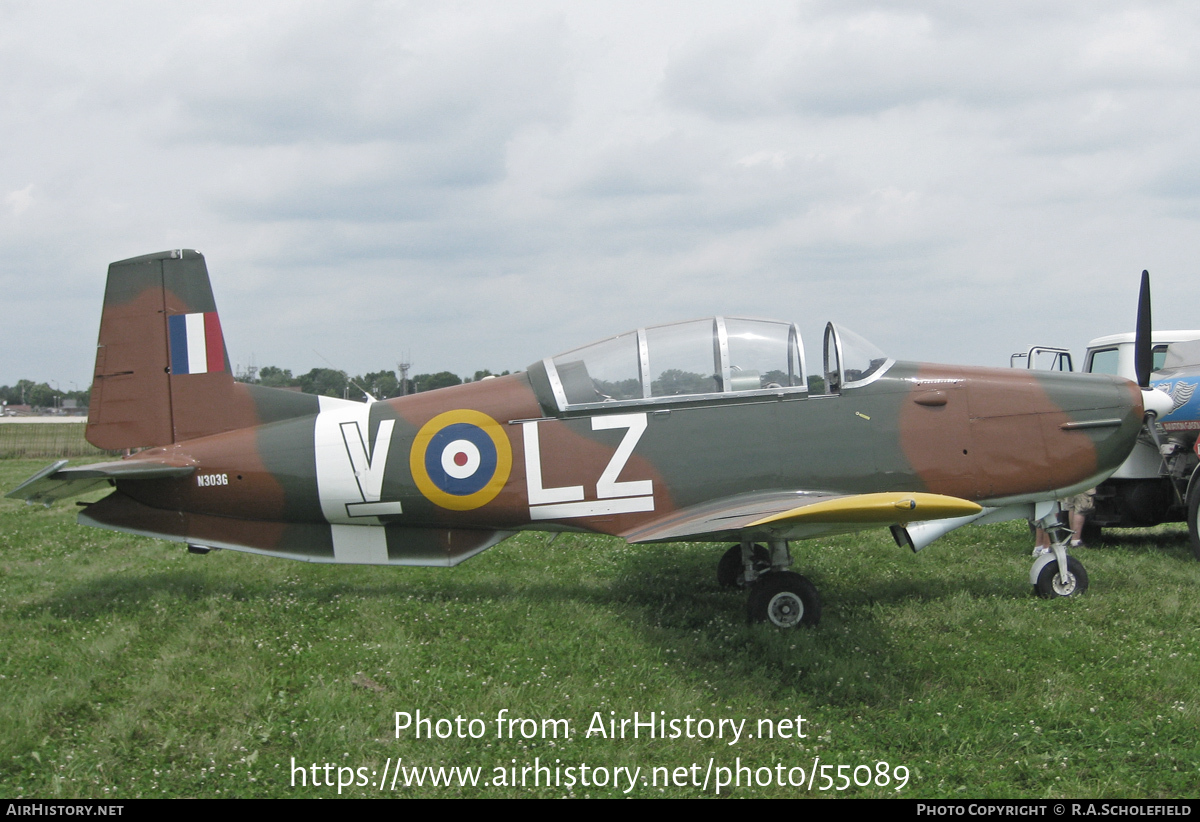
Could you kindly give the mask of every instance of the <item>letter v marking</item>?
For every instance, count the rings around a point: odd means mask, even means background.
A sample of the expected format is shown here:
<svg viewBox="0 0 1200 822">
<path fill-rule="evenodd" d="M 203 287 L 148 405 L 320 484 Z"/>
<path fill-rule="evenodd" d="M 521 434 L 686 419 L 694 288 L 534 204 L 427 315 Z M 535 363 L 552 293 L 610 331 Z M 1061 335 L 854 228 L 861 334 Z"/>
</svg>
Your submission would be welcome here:
<svg viewBox="0 0 1200 822">
<path fill-rule="evenodd" d="M 346 450 L 363 503 L 347 503 L 347 516 L 372 516 L 401 513 L 401 502 L 380 503 L 384 473 L 395 420 L 382 420 L 379 424 L 374 444 L 369 456 L 361 427 L 357 421 L 340 423 L 340 427 Z"/>
</svg>

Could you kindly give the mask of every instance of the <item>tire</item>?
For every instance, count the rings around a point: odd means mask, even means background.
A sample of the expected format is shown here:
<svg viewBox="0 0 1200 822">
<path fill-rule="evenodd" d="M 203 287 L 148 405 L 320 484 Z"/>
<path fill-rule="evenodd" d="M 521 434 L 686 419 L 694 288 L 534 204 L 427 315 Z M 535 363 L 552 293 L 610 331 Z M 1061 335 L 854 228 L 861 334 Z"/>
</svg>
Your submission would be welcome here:
<svg viewBox="0 0 1200 822">
<path fill-rule="evenodd" d="M 1088 577 L 1083 565 L 1076 558 L 1068 556 L 1068 573 L 1073 578 L 1064 585 L 1060 579 L 1058 561 L 1052 561 L 1045 565 L 1040 572 L 1034 588 L 1038 596 L 1048 599 L 1059 597 L 1076 596 L 1085 592 L 1088 586 Z"/>
<path fill-rule="evenodd" d="M 1169 480 L 1162 478 L 1123 481 L 1119 495 L 1123 518 L 1127 525 L 1134 527 L 1153 527 L 1165 521 L 1173 497 L 1173 493 Z"/>
<path fill-rule="evenodd" d="M 719 560 L 717 567 L 717 581 L 720 588 L 745 588 L 744 571 L 742 560 L 740 544 L 735 544 L 728 549 Z M 764 574 L 770 567 L 769 553 L 765 547 L 759 544 L 755 544 L 752 549 L 752 559 L 756 572 Z"/>
<path fill-rule="evenodd" d="M 1198 523 L 1198 514 L 1200 514 L 1200 477 L 1194 476 L 1190 485 L 1187 502 L 1187 520 L 1190 546 L 1194 557 L 1200 562 L 1200 523 Z"/>
<path fill-rule="evenodd" d="M 808 579 L 797 573 L 784 571 L 768 573 L 759 579 L 751 589 L 748 605 L 749 620 L 752 624 L 767 623 L 779 628 L 795 628 L 802 625 L 812 627 L 819 623 L 821 615 L 821 602 L 816 588 Z"/>
</svg>

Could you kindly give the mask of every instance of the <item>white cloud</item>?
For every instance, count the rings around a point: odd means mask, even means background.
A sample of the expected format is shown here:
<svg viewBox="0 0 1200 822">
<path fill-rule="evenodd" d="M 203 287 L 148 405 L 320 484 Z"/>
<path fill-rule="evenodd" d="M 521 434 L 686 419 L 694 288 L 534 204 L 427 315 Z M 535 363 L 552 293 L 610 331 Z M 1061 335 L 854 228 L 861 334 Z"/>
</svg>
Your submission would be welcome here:
<svg viewBox="0 0 1200 822">
<path fill-rule="evenodd" d="M 824 319 L 841 319 L 896 355 L 998 364 L 1029 342 L 1078 343 L 1130 323 L 1123 279 L 1151 267 L 1165 325 L 1197 325 L 1182 307 L 1200 298 L 1192 273 L 1200 214 L 1200 77 L 1194 47 L 1200 15 L 1191 5 L 1134 3 L 766 2 L 733 7 L 679 2 L 531 3 L 205 3 L 8 3 L 0 7 L 1 132 L 0 284 L 7 297 L 0 319 L 18 342 L 5 361 L 0 384 L 26 376 L 87 381 L 106 262 L 164 248 L 196 246 L 207 253 L 234 358 L 304 370 L 318 365 L 312 347 L 351 371 L 377 370 L 408 349 L 421 370 L 517 369 L 544 355 L 643 323 L 721 311 L 801 320 L 813 348 Z M 53 310 L 79 336 L 44 346 L 41 319 Z M 1080 282 L 1102 284 L 1079 303 Z M 1049 310 L 1073 297 L 1075 310 Z"/>
<path fill-rule="evenodd" d="M 6 195 L 5 200 L 9 206 L 14 216 L 18 216 L 24 213 L 33 204 L 33 184 L 30 184 L 21 189 L 12 191 Z"/>
</svg>

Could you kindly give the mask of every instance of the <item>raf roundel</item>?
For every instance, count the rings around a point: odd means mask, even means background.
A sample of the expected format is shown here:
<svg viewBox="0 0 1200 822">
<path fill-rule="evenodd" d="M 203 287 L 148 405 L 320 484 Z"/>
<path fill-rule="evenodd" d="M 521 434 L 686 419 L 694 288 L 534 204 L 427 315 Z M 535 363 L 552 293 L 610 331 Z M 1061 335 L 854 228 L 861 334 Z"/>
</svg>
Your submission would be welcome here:
<svg viewBox="0 0 1200 822">
<path fill-rule="evenodd" d="M 508 480 L 512 463 L 511 447 L 502 427 L 486 414 L 470 410 L 454 410 L 437 415 L 422 427 L 415 438 L 410 455 L 410 468 L 418 488 L 427 499 L 444 508 L 461 511 L 479 508 L 495 498 Z"/>
</svg>

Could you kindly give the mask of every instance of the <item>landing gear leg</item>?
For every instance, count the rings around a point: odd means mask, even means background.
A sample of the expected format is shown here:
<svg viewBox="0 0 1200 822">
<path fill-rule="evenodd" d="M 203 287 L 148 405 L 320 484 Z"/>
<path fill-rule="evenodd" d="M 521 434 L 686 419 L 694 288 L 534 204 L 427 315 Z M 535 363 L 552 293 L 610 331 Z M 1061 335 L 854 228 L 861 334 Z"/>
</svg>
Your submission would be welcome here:
<svg viewBox="0 0 1200 822">
<path fill-rule="evenodd" d="M 717 571 L 717 582 L 721 588 L 745 588 L 748 580 L 752 581 L 771 568 L 770 555 L 765 545 L 744 542 L 729 547 L 718 562 Z"/>
<path fill-rule="evenodd" d="M 817 589 L 806 577 L 785 569 L 792 564 L 789 549 L 786 540 L 772 540 L 770 544 L 770 570 L 760 575 L 751 585 L 748 603 L 748 615 L 750 623 L 769 623 L 779 628 L 794 628 L 801 625 L 814 626 L 819 623 L 822 608 Z"/>
</svg>

